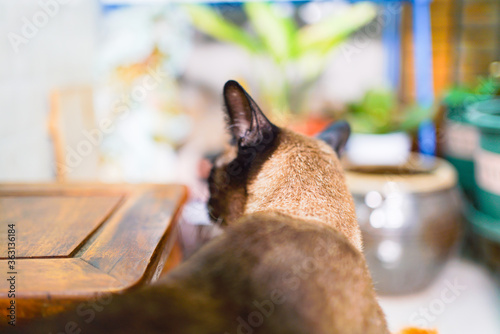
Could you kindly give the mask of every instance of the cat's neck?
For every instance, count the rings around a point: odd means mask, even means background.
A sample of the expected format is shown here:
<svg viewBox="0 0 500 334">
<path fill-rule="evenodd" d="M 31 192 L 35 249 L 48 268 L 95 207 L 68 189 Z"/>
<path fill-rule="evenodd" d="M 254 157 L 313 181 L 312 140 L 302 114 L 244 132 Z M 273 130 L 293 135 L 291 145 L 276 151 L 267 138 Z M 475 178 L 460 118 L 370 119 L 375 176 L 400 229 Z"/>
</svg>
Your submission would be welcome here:
<svg viewBox="0 0 500 334">
<path fill-rule="evenodd" d="M 273 211 L 288 215 L 305 220 L 312 220 L 332 226 L 341 232 L 361 251 L 362 247 L 361 236 L 357 223 L 352 198 L 347 188 L 339 161 L 331 149 L 326 145 L 317 144 L 313 141 L 305 150 L 294 144 L 296 133 L 286 132 L 279 138 L 282 142 L 268 160 L 264 162 L 259 172 L 248 186 L 248 196 L 244 214 L 266 211 Z"/>
</svg>

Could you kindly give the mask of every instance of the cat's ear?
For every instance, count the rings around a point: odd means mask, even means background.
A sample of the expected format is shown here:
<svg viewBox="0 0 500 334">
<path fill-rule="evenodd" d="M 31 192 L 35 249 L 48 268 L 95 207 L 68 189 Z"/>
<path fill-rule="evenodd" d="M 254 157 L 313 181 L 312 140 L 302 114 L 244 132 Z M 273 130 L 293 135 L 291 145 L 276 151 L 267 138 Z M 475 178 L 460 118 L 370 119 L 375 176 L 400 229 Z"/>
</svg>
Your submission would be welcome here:
<svg viewBox="0 0 500 334">
<path fill-rule="evenodd" d="M 239 146 L 244 147 L 255 146 L 269 143 L 275 136 L 276 127 L 267 119 L 258 106 L 242 87 L 236 81 L 230 80 L 225 84 L 223 93 L 228 117 L 228 125 L 235 141 Z"/>
<path fill-rule="evenodd" d="M 345 121 L 338 121 L 332 124 L 319 134 L 318 133 L 317 138 L 322 140 L 329 144 L 336 152 L 339 157 L 342 153 L 348 140 L 351 130 L 349 124 Z"/>
</svg>

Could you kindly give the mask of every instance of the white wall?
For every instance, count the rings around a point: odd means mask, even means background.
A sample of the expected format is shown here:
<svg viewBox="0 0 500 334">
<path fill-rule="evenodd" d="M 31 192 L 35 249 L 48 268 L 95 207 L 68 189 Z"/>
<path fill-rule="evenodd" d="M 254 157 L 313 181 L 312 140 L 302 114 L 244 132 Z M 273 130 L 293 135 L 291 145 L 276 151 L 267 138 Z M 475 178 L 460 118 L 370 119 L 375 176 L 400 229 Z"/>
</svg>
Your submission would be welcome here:
<svg viewBox="0 0 500 334">
<path fill-rule="evenodd" d="M 55 0 L 43 0 L 39 1 L 27 0 L 0 0 L 0 182 L 31 181 L 46 181 L 54 178 L 52 145 L 47 130 L 47 117 L 49 109 L 48 96 L 51 88 L 64 85 L 91 84 L 93 76 L 93 60 L 96 41 L 97 20 L 99 15 L 99 6 L 96 1 L 82 0 L 59 0 L 62 4 Z M 11 33 L 23 36 L 24 18 L 32 22 L 34 16 L 43 24 L 44 13 L 41 4 L 49 4 L 53 15 L 45 25 L 40 24 L 40 29 L 31 37 L 27 35 L 26 44 L 19 44 L 17 53 L 8 38 L 13 38 Z"/>
<path fill-rule="evenodd" d="M 49 93 L 52 88 L 72 85 L 93 84 L 97 52 L 99 48 L 98 42 L 104 40 L 105 29 L 102 24 L 99 3 L 95 0 L 0 0 L 0 182 L 18 181 L 31 182 L 53 180 L 55 175 L 53 150 L 47 127 L 47 118 L 49 110 Z M 382 85 L 384 76 L 383 63 L 383 51 L 379 41 L 372 40 L 348 59 L 339 49 L 332 56 L 332 62 L 313 93 L 310 103 L 318 109 L 323 108 L 325 103 L 333 104 L 360 98 L 368 88 Z M 208 85 L 218 93 L 226 79 L 240 77 L 234 75 L 240 68 L 242 76 L 252 67 L 248 56 L 232 46 L 222 45 L 214 46 L 194 45 L 186 65 L 186 76 Z M 26 25 L 24 19 L 31 21 L 44 17 L 44 6 L 54 12 L 48 21 L 33 37 L 27 35 L 26 44 L 18 44 L 18 53 L 9 40 L 15 34 L 22 36 Z"/>
</svg>

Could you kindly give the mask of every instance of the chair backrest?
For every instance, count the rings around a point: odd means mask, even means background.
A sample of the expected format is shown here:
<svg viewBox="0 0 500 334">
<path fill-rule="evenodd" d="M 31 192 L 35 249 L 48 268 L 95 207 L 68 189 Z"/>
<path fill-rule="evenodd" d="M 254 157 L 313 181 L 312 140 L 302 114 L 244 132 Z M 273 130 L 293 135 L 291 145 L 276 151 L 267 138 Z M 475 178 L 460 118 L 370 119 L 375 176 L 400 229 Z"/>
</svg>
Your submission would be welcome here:
<svg viewBox="0 0 500 334">
<path fill-rule="evenodd" d="M 53 140 L 54 152 L 54 168 L 58 182 L 74 181 L 96 181 L 98 177 L 99 149 L 102 139 L 102 133 L 100 133 L 96 124 L 93 106 L 93 96 L 91 87 L 84 86 L 56 89 L 52 91 L 50 98 L 49 130 Z"/>
</svg>

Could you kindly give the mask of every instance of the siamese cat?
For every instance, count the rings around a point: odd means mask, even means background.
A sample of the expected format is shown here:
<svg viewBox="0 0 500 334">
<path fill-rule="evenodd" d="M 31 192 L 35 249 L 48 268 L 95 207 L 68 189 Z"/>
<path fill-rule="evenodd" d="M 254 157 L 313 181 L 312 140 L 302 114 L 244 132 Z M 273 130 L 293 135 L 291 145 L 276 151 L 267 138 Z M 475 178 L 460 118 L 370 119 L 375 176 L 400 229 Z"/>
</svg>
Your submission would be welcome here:
<svg viewBox="0 0 500 334">
<path fill-rule="evenodd" d="M 224 233 L 211 241 L 185 262 L 154 284 L 117 296 L 88 323 L 73 311 L 36 321 L 12 332 L 25 333 L 68 333 L 68 323 L 72 333 L 253 334 L 383 334 L 388 332 L 384 315 L 378 303 L 362 250 L 361 234 L 357 224 L 352 198 L 348 191 L 338 157 L 346 142 L 350 131 L 347 123 L 338 121 L 314 139 L 272 125 L 254 101 L 236 81 L 228 81 L 224 87 L 224 98 L 227 110 L 227 122 L 232 138 L 232 146 L 216 160 L 209 178 L 211 196 L 208 205 L 212 218 L 227 227 Z"/>
</svg>

